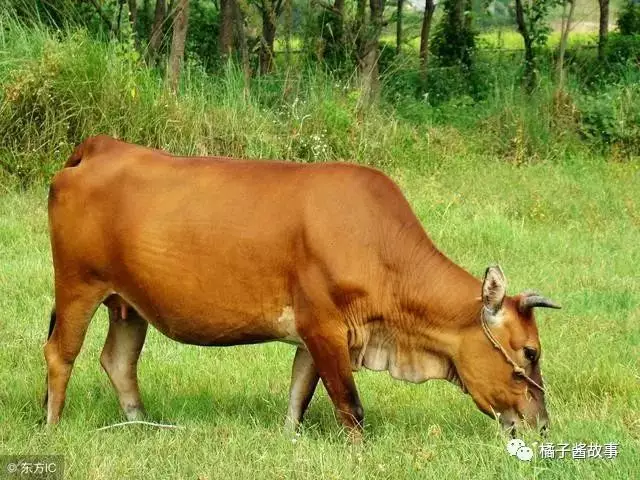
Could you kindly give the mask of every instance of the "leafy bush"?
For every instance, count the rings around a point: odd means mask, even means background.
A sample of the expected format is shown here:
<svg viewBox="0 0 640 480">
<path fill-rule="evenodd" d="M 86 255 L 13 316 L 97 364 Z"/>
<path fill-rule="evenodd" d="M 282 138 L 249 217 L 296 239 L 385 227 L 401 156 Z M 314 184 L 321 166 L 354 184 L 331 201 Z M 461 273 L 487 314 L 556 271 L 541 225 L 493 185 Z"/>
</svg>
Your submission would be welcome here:
<svg viewBox="0 0 640 480">
<path fill-rule="evenodd" d="M 635 35 L 640 34 L 640 4 L 635 0 L 627 0 L 618 19 L 618 26 L 619 30 L 622 35 Z"/>
<path fill-rule="evenodd" d="M 581 116 L 580 131 L 584 137 L 598 146 L 618 156 L 626 157 L 640 154 L 640 86 L 637 84 L 620 87 L 613 86 L 602 92 L 596 94 L 583 96 L 580 103 Z"/>
<path fill-rule="evenodd" d="M 199 62 L 203 64 L 207 70 L 211 71 L 220 66 L 219 43 L 220 20 L 218 11 L 213 2 L 200 0 L 192 1 L 190 6 L 189 25 L 189 33 L 187 38 L 186 51 L 189 58 L 197 58 Z"/>
<path fill-rule="evenodd" d="M 625 65 L 629 63 L 635 64 L 637 68 L 640 64 L 640 30 L 639 33 L 633 35 L 611 34 L 608 39 L 607 43 L 606 54 L 607 63 L 611 64 L 614 63 Z M 640 12 L 640 7 L 638 11 Z"/>
<path fill-rule="evenodd" d="M 475 43 L 477 32 L 473 29 L 471 20 L 472 12 L 471 8 L 472 2 L 469 0 L 444 0 L 444 14 L 441 20 L 436 27 L 435 34 L 432 43 L 432 49 L 442 65 L 446 66 L 463 65 L 466 69 L 471 69 L 475 48 Z M 464 1 L 462 13 L 457 11 L 457 4 L 460 1 Z"/>
</svg>

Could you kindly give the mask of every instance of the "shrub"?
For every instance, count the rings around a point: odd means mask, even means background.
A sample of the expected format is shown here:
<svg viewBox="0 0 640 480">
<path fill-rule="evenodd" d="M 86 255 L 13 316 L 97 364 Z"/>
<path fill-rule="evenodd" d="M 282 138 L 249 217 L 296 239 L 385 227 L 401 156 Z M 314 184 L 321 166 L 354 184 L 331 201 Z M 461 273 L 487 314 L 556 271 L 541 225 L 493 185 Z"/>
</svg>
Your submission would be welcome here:
<svg viewBox="0 0 640 480">
<path fill-rule="evenodd" d="M 635 0 L 627 0 L 618 19 L 618 27 L 622 35 L 633 35 L 640 34 L 640 4 Z"/>
<path fill-rule="evenodd" d="M 640 154 L 640 88 L 637 84 L 620 87 L 613 86 L 603 92 L 583 96 L 580 103 L 581 116 L 580 131 L 584 137 L 604 150 L 614 154 L 618 157 L 628 157 Z"/>
</svg>

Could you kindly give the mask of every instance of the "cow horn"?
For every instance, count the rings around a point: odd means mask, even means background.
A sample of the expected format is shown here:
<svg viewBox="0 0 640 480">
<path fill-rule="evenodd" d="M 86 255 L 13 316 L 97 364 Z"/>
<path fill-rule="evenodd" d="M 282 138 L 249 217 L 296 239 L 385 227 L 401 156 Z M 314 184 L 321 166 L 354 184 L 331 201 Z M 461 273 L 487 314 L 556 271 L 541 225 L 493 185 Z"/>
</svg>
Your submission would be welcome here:
<svg viewBox="0 0 640 480">
<path fill-rule="evenodd" d="M 551 300 L 544 297 L 534 292 L 530 292 L 528 295 L 521 297 L 518 308 L 522 312 L 523 312 L 535 307 L 548 308 L 559 309 L 562 307 Z"/>
</svg>

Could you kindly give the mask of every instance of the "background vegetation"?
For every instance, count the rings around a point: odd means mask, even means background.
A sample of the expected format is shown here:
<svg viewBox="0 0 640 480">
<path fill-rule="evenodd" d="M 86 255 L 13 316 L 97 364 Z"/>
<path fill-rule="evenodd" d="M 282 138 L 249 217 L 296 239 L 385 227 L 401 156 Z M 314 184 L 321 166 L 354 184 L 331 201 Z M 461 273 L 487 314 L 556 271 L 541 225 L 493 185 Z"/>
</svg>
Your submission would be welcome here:
<svg viewBox="0 0 640 480">
<path fill-rule="evenodd" d="M 156 0 L 0 0 L 0 453 L 63 453 L 69 478 L 462 478 L 634 478 L 640 470 L 640 239 L 640 46 L 636 4 L 575 0 L 570 29 L 563 28 L 573 5 L 554 2 L 425 2 L 426 16 L 408 3 L 206 0 Z M 107 330 L 104 311 L 93 322 L 72 377 L 65 416 L 57 429 L 43 429 L 44 362 L 42 355 L 53 291 L 46 219 L 46 183 L 80 140 L 98 132 L 182 154 L 225 155 L 309 162 L 341 160 L 376 165 L 397 180 L 438 247 L 478 277 L 489 263 L 498 262 L 506 269 L 511 292 L 534 287 L 562 303 L 563 310 L 538 314 L 552 426 L 550 443 L 620 443 L 617 460 L 534 460 L 530 465 L 507 456 L 499 429 L 454 387 L 439 381 L 417 386 L 395 382 L 386 375 L 363 372 L 357 376 L 367 420 L 365 444 L 356 450 L 346 446 L 324 391 L 313 401 L 303 435 L 293 438 L 281 434 L 293 350 L 277 344 L 223 349 L 204 349 L 179 345 L 151 330 L 140 365 L 141 391 L 152 419 L 180 424 L 183 430 L 160 431 L 134 427 L 95 432 L 121 418 L 113 391 L 97 360 Z M 526 432 L 528 444 L 541 440 Z"/>
<path fill-rule="evenodd" d="M 154 2 L 43 0 L 0 0 L 7 5 L 0 17 L 0 156 L 3 174 L 26 184 L 47 179 L 75 145 L 91 133 L 109 133 L 131 141 L 188 153 L 282 158 L 300 161 L 354 160 L 381 166 L 410 162 L 416 164 L 439 148 L 463 148 L 518 164 L 542 161 L 561 161 L 578 152 L 599 152 L 614 161 L 631 161 L 640 153 L 640 37 L 634 27 L 640 6 L 623 3 L 620 20 L 624 33 L 611 32 L 599 53 L 597 31 L 574 32 L 592 24 L 584 18 L 597 7 L 580 0 L 560 62 L 561 32 L 553 33 L 558 13 L 549 3 L 546 16 L 536 18 L 532 60 L 521 50 L 524 36 L 518 33 L 510 5 L 465 3 L 461 48 L 452 46 L 458 24 L 437 7 L 431 36 L 435 54 L 425 52 L 422 14 L 406 8 L 399 37 L 392 21 L 398 17 L 397 6 L 389 5 L 375 43 L 376 56 L 364 68 L 356 22 L 355 4 L 346 3 L 342 41 L 336 46 L 323 37 L 327 9 L 312 2 L 285 2 L 291 16 L 274 39 L 275 52 L 268 66 L 261 67 L 261 17 L 248 5 L 226 53 L 220 48 L 224 6 L 208 0 L 191 0 L 185 42 L 185 67 L 171 60 L 172 29 L 179 0 L 174 1 L 161 18 L 159 40 L 152 39 Z M 129 5 L 136 5 L 135 22 L 129 20 Z M 237 46 L 237 30 L 241 30 L 244 44 Z M 170 73 L 173 63 L 179 71 Z"/>
</svg>

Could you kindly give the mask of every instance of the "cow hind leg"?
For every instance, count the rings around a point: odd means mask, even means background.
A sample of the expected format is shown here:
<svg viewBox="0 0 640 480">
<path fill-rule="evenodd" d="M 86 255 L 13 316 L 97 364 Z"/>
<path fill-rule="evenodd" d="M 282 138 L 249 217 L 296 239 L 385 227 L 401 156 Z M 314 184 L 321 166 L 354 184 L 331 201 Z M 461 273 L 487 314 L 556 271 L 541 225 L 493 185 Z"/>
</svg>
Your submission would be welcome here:
<svg viewBox="0 0 640 480">
<path fill-rule="evenodd" d="M 58 422 L 64 406 L 67 386 L 74 362 L 82 346 L 88 325 L 94 313 L 104 296 L 105 289 L 99 286 L 86 284 L 62 285 L 56 281 L 56 309 L 52 317 L 50 334 L 44 348 L 44 353 L 47 365 L 47 392 L 46 396 L 47 410 L 47 424 L 54 424 Z"/>
<path fill-rule="evenodd" d="M 312 398 L 319 380 L 319 375 L 314 365 L 312 356 L 307 350 L 302 347 L 298 347 L 294 359 L 292 370 L 288 412 L 285 423 L 285 430 L 289 432 L 295 432 L 301 423 L 305 412 Z"/>
<path fill-rule="evenodd" d="M 148 324 L 133 308 L 115 306 L 109 306 L 109 328 L 105 344 L 100 357 L 101 364 L 108 376 L 116 392 L 121 407 L 128 421 L 142 419 L 145 414 L 139 391 L 137 376 L 137 364 L 146 336 Z"/>
</svg>

